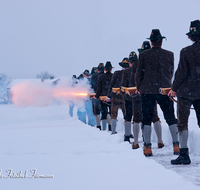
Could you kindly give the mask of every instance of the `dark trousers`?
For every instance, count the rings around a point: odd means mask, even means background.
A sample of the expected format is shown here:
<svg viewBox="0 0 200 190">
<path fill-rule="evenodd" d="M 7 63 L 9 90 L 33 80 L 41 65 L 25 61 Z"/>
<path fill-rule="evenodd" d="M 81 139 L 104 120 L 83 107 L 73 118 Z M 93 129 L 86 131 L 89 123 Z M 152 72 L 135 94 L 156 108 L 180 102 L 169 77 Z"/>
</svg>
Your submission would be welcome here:
<svg viewBox="0 0 200 190">
<path fill-rule="evenodd" d="M 92 99 L 92 106 L 93 114 L 96 115 L 100 115 L 101 109 L 100 101 L 97 99 Z"/>
<path fill-rule="evenodd" d="M 188 117 L 189 119 L 191 105 L 193 105 L 193 106 L 195 110 L 198 123 L 199 127 L 200 125 L 200 99 L 194 100 L 189 100 L 184 98 L 178 97 L 177 106 L 178 125 L 177 125 L 179 132 L 183 131 L 184 130 L 188 130 Z"/>
<path fill-rule="evenodd" d="M 155 94 L 143 94 L 141 95 L 142 111 L 142 124 L 145 125 L 151 125 L 152 117 L 153 119 L 153 113 L 157 102 L 159 104 L 161 109 L 163 112 L 166 122 L 169 126 L 175 124 L 177 124 L 177 119 L 175 118 L 173 102 L 167 95 Z"/>
<path fill-rule="evenodd" d="M 100 101 L 101 106 L 101 110 L 102 116 L 101 118 L 102 120 L 107 119 L 107 114 L 110 114 L 111 112 L 111 107 L 109 103 L 105 103 L 102 101 Z"/>
<path fill-rule="evenodd" d="M 140 96 L 135 96 L 137 97 L 132 98 L 132 101 L 125 101 L 126 114 L 125 115 L 124 119 L 127 121 L 131 122 L 133 116 L 133 122 L 140 123 L 141 121 L 141 100 Z"/>
<path fill-rule="evenodd" d="M 125 118 L 123 118 L 127 121 L 130 121 L 131 123 L 132 117 L 133 115 L 133 122 L 138 123 L 140 123 L 142 120 L 142 113 L 141 100 L 141 96 L 137 95 L 139 96 L 134 97 L 132 100 L 133 101 L 125 101 L 126 113 Z M 154 123 L 161 120 L 160 119 L 158 116 L 157 109 L 157 105 L 156 105 L 153 112 L 152 122 Z"/>
<path fill-rule="evenodd" d="M 111 98 L 111 119 L 117 119 L 118 114 L 118 110 L 120 107 L 123 113 L 124 116 L 125 114 L 125 105 L 123 100 L 115 98 Z"/>
</svg>

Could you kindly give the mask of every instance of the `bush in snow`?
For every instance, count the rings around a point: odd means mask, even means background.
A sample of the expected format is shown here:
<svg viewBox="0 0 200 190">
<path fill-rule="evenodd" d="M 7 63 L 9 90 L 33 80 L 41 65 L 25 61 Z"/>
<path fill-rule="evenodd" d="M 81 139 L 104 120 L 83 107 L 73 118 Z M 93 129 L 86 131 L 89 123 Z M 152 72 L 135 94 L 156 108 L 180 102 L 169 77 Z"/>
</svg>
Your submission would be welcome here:
<svg viewBox="0 0 200 190">
<path fill-rule="evenodd" d="M 12 79 L 4 74 L 0 74 L 0 104 L 6 104 L 11 103 L 10 87 L 11 86 L 9 86 L 12 80 Z"/>
<path fill-rule="evenodd" d="M 42 72 L 41 73 L 36 75 L 36 78 L 41 79 L 41 81 L 44 81 L 46 79 L 54 79 L 54 75 L 52 74 L 50 74 L 46 71 Z"/>
</svg>

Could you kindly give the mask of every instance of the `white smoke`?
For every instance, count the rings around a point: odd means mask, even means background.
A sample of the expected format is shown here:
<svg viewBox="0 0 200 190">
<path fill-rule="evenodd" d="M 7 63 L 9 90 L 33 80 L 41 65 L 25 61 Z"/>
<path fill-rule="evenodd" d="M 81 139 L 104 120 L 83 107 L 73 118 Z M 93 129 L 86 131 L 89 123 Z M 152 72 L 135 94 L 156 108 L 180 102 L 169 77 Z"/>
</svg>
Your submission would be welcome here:
<svg viewBox="0 0 200 190">
<path fill-rule="evenodd" d="M 93 92 L 92 91 L 89 84 L 87 79 L 84 79 L 80 81 L 76 84 L 70 79 L 70 80 L 66 78 L 63 78 L 56 81 L 48 80 L 42 82 L 39 80 L 31 80 L 23 81 L 19 83 L 14 85 L 11 87 L 12 103 L 19 107 L 36 106 L 46 106 L 57 103 L 64 104 L 69 104 L 69 102 L 74 102 L 77 106 L 78 107 L 82 107 L 84 104 L 84 100 L 87 100 L 89 97 L 86 95 Z"/>
</svg>

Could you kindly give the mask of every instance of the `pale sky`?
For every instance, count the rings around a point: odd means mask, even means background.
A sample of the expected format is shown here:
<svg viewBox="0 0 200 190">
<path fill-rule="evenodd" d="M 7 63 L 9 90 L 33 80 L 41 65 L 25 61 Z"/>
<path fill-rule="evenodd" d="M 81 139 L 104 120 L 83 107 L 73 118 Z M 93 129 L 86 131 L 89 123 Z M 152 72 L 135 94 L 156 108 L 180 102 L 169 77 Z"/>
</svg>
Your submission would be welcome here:
<svg viewBox="0 0 200 190">
<path fill-rule="evenodd" d="M 116 0 L 0 0 L 0 73 L 4 73 L 13 78 L 33 78 L 42 71 L 47 71 L 57 77 L 64 76 L 80 75 L 86 69 L 90 69 L 102 62 L 111 61 L 116 70 L 120 69 L 118 63 L 132 51 L 138 53 L 137 49 L 141 47 L 143 41 L 149 37 L 152 29 L 160 29 L 162 35 L 166 36 L 167 40 L 163 42 L 163 48 L 174 52 L 175 56 L 175 65 L 177 66 L 179 57 L 179 53 L 182 48 L 191 44 L 191 42 L 185 34 L 189 31 L 190 22 L 200 18 L 199 10 L 200 4 L 200 0 Z"/>
</svg>

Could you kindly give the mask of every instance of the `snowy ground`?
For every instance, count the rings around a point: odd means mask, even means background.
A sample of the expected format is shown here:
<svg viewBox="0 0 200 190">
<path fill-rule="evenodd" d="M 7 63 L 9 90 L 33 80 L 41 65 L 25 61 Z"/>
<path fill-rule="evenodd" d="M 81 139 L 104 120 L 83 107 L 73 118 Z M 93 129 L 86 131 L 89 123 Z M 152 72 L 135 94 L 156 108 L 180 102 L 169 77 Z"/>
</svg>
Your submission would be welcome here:
<svg viewBox="0 0 200 190">
<path fill-rule="evenodd" d="M 72 119 L 68 114 L 68 106 L 61 105 L 57 105 L 40 108 L 38 107 L 18 108 L 13 105 L 0 105 L 0 124 L 1 136 L 0 140 L 1 164 L 1 170 L 0 179 L 1 189 L 7 189 L 11 190 L 18 189 L 24 190 L 25 189 L 50 189 L 54 190 L 58 189 L 73 190 L 108 190 L 136 189 L 141 190 L 146 189 L 157 190 L 161 190 L 178 189 L 176 190 L 200 189 L 200 151 L 199 147 L 200 141 L 200 133 L 196 123 L 194 111 L 191 111 L 190 123 L 189 144 L 191 155 L 192 164 L 188 166 L 174 166 L 170 165 L 170 160 L 177 157 L 172 154 L 172 146 L 168 128 L 160 113 L 163 129 L 163 139 L 166 146 L 162 149 L 156 149 L 155 134 L 152 134 L 153 144 L 153 157 L 147 158 L 143 156 L 142 147 L 142 139 L 140 139 L 140 149 L 132 150 L 130 143 L 123 143 L 123 122 L 120 111 L 118 121 L 118 135 L 111 135 L 106 131 L 102 131 L 84 124 L 78 120 L 75 115 Z M 50 178 L 40 178 L 45 175 Z M 77 113 L 75 108 L 74 113 Z"/>
</svg>

